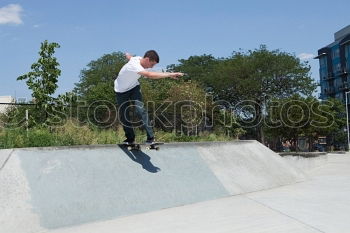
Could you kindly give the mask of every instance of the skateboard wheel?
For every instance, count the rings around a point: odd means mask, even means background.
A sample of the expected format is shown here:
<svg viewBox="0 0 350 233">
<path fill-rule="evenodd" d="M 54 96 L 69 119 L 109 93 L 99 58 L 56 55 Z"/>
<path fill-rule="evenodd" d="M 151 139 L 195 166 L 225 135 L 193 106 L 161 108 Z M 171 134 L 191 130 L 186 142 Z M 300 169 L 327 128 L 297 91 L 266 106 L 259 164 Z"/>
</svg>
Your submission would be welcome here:
<svg viewBox="0 0 350 233">
<path fill-rule="evenodd" d="M 154 148 L 157 150 L 158 150 L 161 148 L 159 147 Z"/>
</svg>

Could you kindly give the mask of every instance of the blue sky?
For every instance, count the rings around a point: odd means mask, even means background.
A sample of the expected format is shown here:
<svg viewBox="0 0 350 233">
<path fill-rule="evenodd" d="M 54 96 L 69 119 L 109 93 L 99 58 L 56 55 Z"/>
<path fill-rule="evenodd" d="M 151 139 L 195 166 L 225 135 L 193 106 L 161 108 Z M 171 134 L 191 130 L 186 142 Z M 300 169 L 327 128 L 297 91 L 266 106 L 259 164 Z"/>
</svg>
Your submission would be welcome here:
<svg viewBox="0 0 350 233">
<path fill-rule="evenodd" d="M 311 58 L 316 54 L 318 49 L 334 41 L 334 33 L 344 27 L 350 24 L 350 2 L 345 0 L 324 1 L 326 0 L 310 1 L 303 0 L 284 1 L 280 0 L 210 1 L 203 0 L 199 1 L 181 0 L 168 1 L 164 0 L 142 1 L 83 0 L 74 1 L 62 0 L 58 1 L 36 0 L 26 1 L 0 0 L 0 96 L 9 95 L 30 98 L 30 93 L 24 81 L 16 81 L 17 77 L 30 71 L 30 65 L 37 60 L 40 43 L 45 40 L 58 43 L 62 46 L 57 50 L 56 55 L 61 66 L 62 74 L 59 80 L 58 94 L 70 91 L 79 80 L 80 71 L 92 60 L 98 59 L 101 55 L 117 51 L 128 52 L 142 56 L 147 49 L 156 49 L 160 55 L 160 63 L 156 68 L 160 69 L 192 55 L 211 54 L 216 57 L 226 57 L 240 49 L 246 50 L 258 48 L 262 44 L 266 44 L 269 49 L 278 49 L 308 59 L 312 68 L 312 77 L 318 81 L 318 61 Z"/>
</svg>

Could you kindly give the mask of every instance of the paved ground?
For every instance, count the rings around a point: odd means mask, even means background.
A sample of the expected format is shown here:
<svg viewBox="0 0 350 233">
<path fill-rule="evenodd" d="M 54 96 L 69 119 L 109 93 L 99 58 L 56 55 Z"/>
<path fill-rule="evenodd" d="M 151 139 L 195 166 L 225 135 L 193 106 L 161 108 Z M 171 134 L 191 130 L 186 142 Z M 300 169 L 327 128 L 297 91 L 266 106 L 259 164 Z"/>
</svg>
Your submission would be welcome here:
<svg viewBox="0 0 350 233">
<path fill-rule="evenodd" d="M 350 155 L 331 155 L 327 157 L 306 159 L 300 158 L 282 158 L 261 144 L 254 141 L 240 141 L 227 143 L 195 143 L 166 145 L 160 152 L 153 151 L 131 152 L 115 146 L 101 146 L 4 150 L 0 150 L 0 233 L 53 233 L 70 233 L 159 232 L 260 232 L 277 233 L 290 232 L 328 232 L 333 233 L 348 232 L 350 223 L 347 219 L 350 212 Z"/>
<path fill-rule="evenodd" d="M 222 233 L 226 232 L 245 233 L 316 233 L 320 232 L 335 233 L 348 233 L 350 228 L 349 214 L 350 210 L 350 155 L 334 155 L 328 155 L 328 162 L 322 166 L 309 172 L 309 177 L 308 181 L 269 190 L 235 196 L 179 207 L 173 208 L 122 218 L 116 220 L 96 223 L 53 231 L 49 233 L 79 233 L 83 232 L 110 233 L 114 232 L 137 233 L 166 232 L 173 233 L 177 232 L 200 233 Z"/>
</svg>

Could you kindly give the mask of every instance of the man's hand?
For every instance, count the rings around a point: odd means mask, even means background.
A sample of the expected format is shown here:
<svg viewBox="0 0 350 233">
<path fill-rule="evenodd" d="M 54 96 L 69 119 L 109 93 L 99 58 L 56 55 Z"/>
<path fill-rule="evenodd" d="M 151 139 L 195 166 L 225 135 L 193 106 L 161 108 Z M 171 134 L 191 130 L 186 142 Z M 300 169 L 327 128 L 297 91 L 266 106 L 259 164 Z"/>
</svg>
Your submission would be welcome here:
<svg viewBox="0 0 350 233">
<path fill-rule="evenodd" d="M 174 72 L 176 73 L 170 73 L 170 78 L 174 79 L 178 79 L 178 77 L 180 77 L 184 76 L 184 73 L 178 72 Z"/>
</svg>

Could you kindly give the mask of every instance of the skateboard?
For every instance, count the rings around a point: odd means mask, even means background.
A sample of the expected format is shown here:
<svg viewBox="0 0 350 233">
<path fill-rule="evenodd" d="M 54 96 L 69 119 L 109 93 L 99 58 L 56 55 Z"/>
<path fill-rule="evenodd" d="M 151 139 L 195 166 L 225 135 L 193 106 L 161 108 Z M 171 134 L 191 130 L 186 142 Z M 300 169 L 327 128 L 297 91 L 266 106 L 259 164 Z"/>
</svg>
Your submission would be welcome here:
<svg viewBox="0 0 350 233">
<path fill-rule="evenodd" d="M 156 142 L 152 144 L 141 143 L 137 143 L 128 145 L 123 145 L 126 146 L 129 151 L 134 150 L 141 150 L 142 147 L 145 147 L 147 151 L 148 150 L 158 150 L 160 149 L 159 145 L 163 145 L 165 143 L 161 142 Z"/>
</svg>

